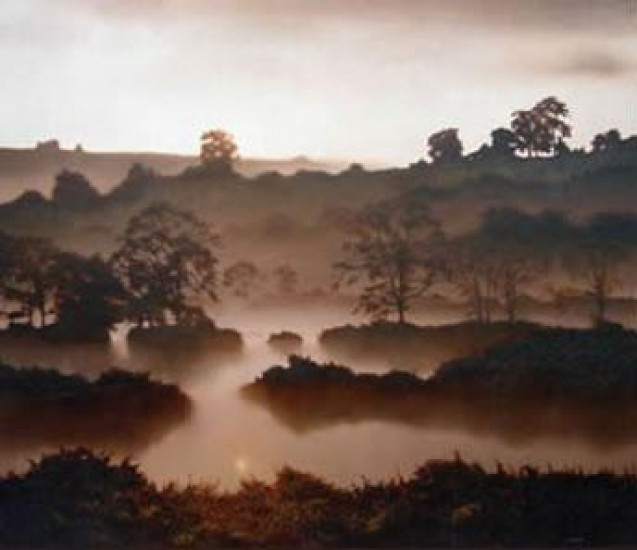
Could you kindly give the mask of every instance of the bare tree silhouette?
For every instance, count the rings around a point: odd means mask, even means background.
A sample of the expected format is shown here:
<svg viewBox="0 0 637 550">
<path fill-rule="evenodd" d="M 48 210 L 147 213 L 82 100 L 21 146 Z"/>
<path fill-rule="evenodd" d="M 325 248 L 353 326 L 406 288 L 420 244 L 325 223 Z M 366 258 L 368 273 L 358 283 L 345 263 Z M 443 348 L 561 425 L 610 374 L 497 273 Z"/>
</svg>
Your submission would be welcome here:
<svg viewBox="0 0 637 550">
<path fill-rule="evenodd" d="M 384 318 L 394 314 L 400 324 L 406 323 L 406 315 L 416 299 L 424 294 L 434 282 L 439 268 L 437 255 L 443 236 L 438 222 L 432 218 L 427 207 L 422 202 L 388 201 L 369 208 L 362 212 L 354 224 L 351 237 L 342 247 L 344 259 L 336 263 L 337 285 L 355 285 L 362 286 L 356 311 L 362 311 L 374 318 Z"/>
</svg>

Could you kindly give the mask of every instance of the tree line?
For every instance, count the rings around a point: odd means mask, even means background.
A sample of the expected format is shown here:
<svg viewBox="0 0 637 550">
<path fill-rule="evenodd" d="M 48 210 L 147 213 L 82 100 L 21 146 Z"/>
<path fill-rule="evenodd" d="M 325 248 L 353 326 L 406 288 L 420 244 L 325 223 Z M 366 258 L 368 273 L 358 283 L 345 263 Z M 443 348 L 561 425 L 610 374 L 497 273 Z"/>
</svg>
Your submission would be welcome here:
<svg viewBox="0 0 637 550">
<path fill-rule="evenodd" d="M 61 250 L 45 238 L 0 234 L 0 312 L 12 329 L 25 332 L 36 330 L 53 339 L 69 339 L 107 340 L 109 331 L 118 323 L 127 321 L 141 328 L 167 325 L 194 326 L 211 323 L 205 312 L 205 304 L 217 301 L 220 287 L 237 298 L 248 298 L 261 289 L 268 274 L 251 262 L 242 260 L 231 264 L 219 274 L 219 250 L 222 242 L 209 225 L 192 214 L 163 202 L 150 205 L 131 218 L 117 242 L 117 249 L 107 258 L 95 254 L 89 257 Z M 299 277 L 295 269 L 287 264 L 281 264 L 270 273 L 275 292 L 282 296 L 296 294 Z"/>
<path fill-rule="evenodd" d="M 353 224 L 349 237 L 343 245 L 341 259 L 334 264 L 337 288 L 352 286 L 359 294 L 356 310 L 376 319 L 392 318 L 405 324 L 407 315 L 421 298 L 437 286 L 461 296 L 467 303 L 469 316 L 478 322 L 489 323 L 501 312 L 510 323 L 518 320 L 521 298 L 526 293 L 540 293 L 557 302 L 567 293 L 580 293 L 591 298 L 594 305 L 592 319 L 595 325 L 606 323 L 609 301 L 622 285 L 629 283 L 637 256 L 637 215 L 610 213 L 597 214 L 581 225 L 573 223 L 561 212 L 547 211 L 534 215 L 509 208 L 495 208 L 484 212 L 479 228 L 469 234 L 445 235 L 440 224 L 422 202 L 400 198 L 386 201 L 363 210 Z"/>
<path fill-rule="evenodd" d="M 207 298 L 215 300 L 218 237 L 200 220 L 165 203 L 150 206 L 132 218 L 118 242 L 118 247 L 108 259 L 97 255 L 87 257 L 60 250 L 47 239 L 0 234 L 0 293 L 4 314 L 13 328 L 39 329 L 51 337 L 70 338 L 107 339 L 109 330 L 117 323 L 126 320 L 141 326 L 172 323 L 195 324 L 205 320 L 203 309 L 192 304 Z"/>
<path fill-rule="evenodd" d="M 586 223 L 574 224 L 562 212 L 548 211 L 535 215 L 504 207 L 487 210 L 478 229 L 466 234 L 447 236 L 424 202 L 400 196 L 363 209 L 350 224 L 340 258 L 334 264 L 336 288 L 351 287 L 358 295 L 356 311 L 375 319 L 393 319 L 403 324 L 423 296 L 435 289 L 460 296 L 467 305 L 469 317 L 485 324 L 502 317 L 511 322 L 518 320 L 521 298 L 526 294 L 540 293 L 556 302 L 568 292 L 586 295 L 594 302 L 593 321 L 597 325 L 606 322 L 609 300 L 629 278 L 637 254 L 637 215 L 608 213 L 594 215 Z M 261 288 L 264 273 L 250 261 L 237 261 L 219 273 L 220 239 L 205 222 L 164 202 L 150 205 L 131 219 L 119 239 L 117 249 L 107 258 L 61 251 L 47 239 L 0 234 L 0 296 L 3 314 L 13 328 L 38 329 L 51 337 L 107 340 L 110 328 L 126 320 L 141 328 L 168 325 L 197 326 L 211 322 L 205 312 L 205 304 L 217 301 L 220 287 L 237 298 L 248 298 Z M 280 296 L 295 295 L 300 277 L 294 268 L 284 264 L 273 271 L 276 289 Z"/>
<path fill-rule="evenodd" d="M 539 101 L 529 109 L 516 110 L 511 115 L 509 127 L 500 127 L 491 131 L 491 144 L 485 144 L 476 151 L 465 157 L 470 160 L 489 158 L 512 158 L 517 155 L 528 158 L 567 155 L 571 153 L 584 153 L 583 149 L 572 150 L 566 141 L 572 136 L 572 125 L 570 121 L 570 110 L 565 102 L 553 95 Z M 426 153 L 434 164 L 459 162 L 463 157 L 464 147 L 457 128 L 447 128 L 434 133 L 426 140 Z M 637 137 L 623 138 L 616 128 L 595 135 L 591 142 L 591 150 L 595 153 L 619 151 L 623 149 L 637 149 Z"/>
<path fill-rule="evenodd" d="M 566 141 L 572 136 L 572 125 L 570 121 L 570 109 L 564 101 L 554 96 L 548 96 L 538 101 L 529 109 L 518 109 L 511 114 L 509 126 L 496 128 L 490 134 L 491 140 L 489 144 L 484 144 L 476 151 L 465 157 L 470 160 L 485 158 L 511 158 L 518 156 L 529 158 L 567 155 L 571 153 L 584 153 L 583 149 L 572 150 Z M 203 133 L 201 137 L 200 158 L 200 165 L 189 172 L 193 174 L 226 174 L 232 171 L 232 164 L 238 157 L 238 146 L 233 135 L 221 129 L 214 129 Z M 460 137 L 458 128 L 446 128 L 435 132 L 428 137 L 425 144 L 425 152 L 434 164 L 441 164 L 459 162 L 463 157 L 464 146 Z M 591 150 L 596 153 L 617 151 L 628 148 L 637 149 L 637 137 L 623 138 L 616 128 L 594 135 L 591 144 Z"/>
</svg>

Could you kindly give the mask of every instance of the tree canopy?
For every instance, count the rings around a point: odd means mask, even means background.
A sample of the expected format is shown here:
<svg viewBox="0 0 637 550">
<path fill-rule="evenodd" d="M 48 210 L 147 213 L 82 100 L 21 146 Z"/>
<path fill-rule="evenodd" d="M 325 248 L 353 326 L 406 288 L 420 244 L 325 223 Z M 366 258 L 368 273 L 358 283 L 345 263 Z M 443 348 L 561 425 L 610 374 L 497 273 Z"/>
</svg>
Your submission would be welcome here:
<svg viewBox="0 0 637 550">
<path fill-rule="evenodd" d="M 433 134 L 429 137 L 427 142 L 429 155 L 434 162 L 453 162 L 462 159 L 463 146 L 458 136 L 458 129 L 451 128 L 439 131 Z"/>
<path fill-rule="evenodd" d="M 203 166 L 208 169 L 223 170 L 229 170 L 237 157 L 238 148 L 234 137 L 229 133 L 220 129 L 215 129 L 204 132 L 201 137 L 201 146 L 200 159 Z"/>
<path fill-rule="evenodd" d="M 538 102 L 530 110 L 519 110 L 512 113 L 511 128 L 517 140 L 517 150 L 529 157 L 537 156 L 539 154 L 551 154 L 556 152 L 560 143 L 571 136 L 571 127 L 568 121 L 569 111 L 565 103 L 554 96 L 550 96 Z"/>
<path fill-rule="evenodd" d="M 209 226 L 190 213 L 179 210 L 166 203 L 158 203 L 148 207 L 131 219 L 120 241 L 120 246 L 111 257 L 111 264 L 130 295 L 129 317 L 139 325 L 147 323 L 151 326 L 167 324 L 171 320 L 179 324 L 190 324 L 194 318 L 201 319 L 201 312 L 191 301 L 200 299 L 216 300 L 218 235 L 213 234 Z"/>
</svg>

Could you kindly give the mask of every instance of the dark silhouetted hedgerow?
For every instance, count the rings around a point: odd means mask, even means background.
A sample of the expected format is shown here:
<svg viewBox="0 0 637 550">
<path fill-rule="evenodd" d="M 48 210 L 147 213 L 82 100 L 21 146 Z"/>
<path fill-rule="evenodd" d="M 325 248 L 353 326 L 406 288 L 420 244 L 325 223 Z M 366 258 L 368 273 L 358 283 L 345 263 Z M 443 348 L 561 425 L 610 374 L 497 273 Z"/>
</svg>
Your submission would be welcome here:
<svg viewBox="0 0 637 550">
<path fill-rule="evenodd" d="M 26 473 L 0 478 L 0 546 L 7 548 L 222 548 L 411 547 L 538 547 L 637 545 L 637 476 L 633 473 L 586 473 L 577 470 L 541 471 L 528 466 L 512 471 L 499 466 L 492 472 L 459 459 L 427 462 L 408 478 L 373 483 L 368 481 L 344 489 L 312 475 L 284 467 L 270 483 L 254 480 L 245 481 L 235 492 L 224 492 L 213 486 L 194 485 L 157 487 L 129 461 L 118 462 L 85 449 L 65 450 L 33 462 Z"/>
<path fill-rule="evenodd" d="M 302 432 L 341 423 L 380 420 L 403 423 L 421 427 L 450 428 L 498 437 L 516 443 L 542 437 L 581 440 L 600 447 L 629 444 L 637 442 L 637 332 L 606 324 L 594 329 L 535 328 L 527 337 L 518 336 L 478 354 L 444 363 L 427 379 L 402 371 L 393 371 L 382 375 L 354 372 L 348 368 L 332 364 L 323 365 L 298 357 L 291 357 L 288 367 L 274 366 L 241 391 L 245 397 L 267 408 L 282 422 L 294 430 Z"/>
</svg>

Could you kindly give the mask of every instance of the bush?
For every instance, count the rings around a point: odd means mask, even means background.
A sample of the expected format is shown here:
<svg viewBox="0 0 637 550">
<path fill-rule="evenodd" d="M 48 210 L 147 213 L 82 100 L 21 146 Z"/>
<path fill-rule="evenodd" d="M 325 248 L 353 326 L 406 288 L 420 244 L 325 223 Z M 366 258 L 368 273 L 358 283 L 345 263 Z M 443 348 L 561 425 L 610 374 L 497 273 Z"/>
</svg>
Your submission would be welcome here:
<svg viewBox="0 0 637 550">
<path fill-rule="evenodd" d="M 274 366 L 242 390 L 243 396 L 269 409 L 277 419 L 294 430 L 302 432 L 346 422 L 381 420 L 445 429 L 458 429 L 480 434 L 494 435 L 513 443 L 541 437 L 582 440 L 598 446 L 610 446 L 634 443 L 637 437 L 637 333 L 612 326 L 591 330 L 537 329 L 527 338 L 496 346 L 478 355 L 445 363 L 426 380 L 406 372 L 396 371 L 382 375 L 355 373 L 350 369 L 332 364 L 322 365 L 297 357 L 290 358 L 288 367 Z"/>
<path fill-rule="evenodd" d="M 326 330 L 320 335 L 319 343 L 330 355 L 340 360 L 367 360 L 395 367 L 407 368 L 411 370 L 425 368 L 432 369 L 441 361 L 476 353 L 502 342 L 523 338 L 538 329 L 538 326 L 528 323 L 507 323 L 501 322 L 488 324 L 472 322 L 429 327 L 385 322 L 378 322 L 366 325 L 356 326 L 349 325 Z"/>
<path fill-rule="evenodd" d="M 151 381 L 148 375 L 115 370 L 104 373 L 94 382 L 78 375 L 63 375 L 56 371 L 32 368 L 20 369 L 0 364 L 0 420 L 1 444 L 16 448 L 40 447 L 44 445 L 87 445 L 94 444 L 127 452 L 145 447 L 188 418 L 192 407 L 190 400 L 177 386 Z"/>
<path fill-rule="evenodd" d="M 129 461 L 117 461 L 84 449 L 62 451 L 33 462 L 25 474 L 0 477 L 0 545 L 4 547 L 109 548 L 319 547 L 520 547 L 633 546 L 637 543 L 637 476 L 604 472 L 585 474 L 578 470 L 539 470 L 528 466 L 507 470 L 500 466 L 493 472 L 460 459 L 427 461 L 408 478 L 376 482 L 365 481 L 347 488 L 337 487 L 316 476 L 284 467 L 271 484 L 249 479 L 236 492 L 221 492 L 212 487 L 192 484 L 183 488 L 171 484 L 160 490 Z"/>
<path fill-rule="evenodd" d="M 175 354 L 184 354 L 208 352 L 229 353 L 236 353 L 241 351 L 243 346 L 242 338 L 240 333 L 231 329 L 220 329 L 212 325 L 198 325 L 192 326 L 169 325 L 149 328 L 133 328 L 128 335 L 128 341 L 131 348 L 143 350 L 156 350 L 162 353 Z"/>
<path fill-rule="evenodd" d="M 268 340 L 268 345 L 280 352 L 286 355 L 299 353 L 303 344 L 303 338 L 296 333 L 288 331 L 283 331 L 283 332 L 272 334 Z"/>
</svg>

